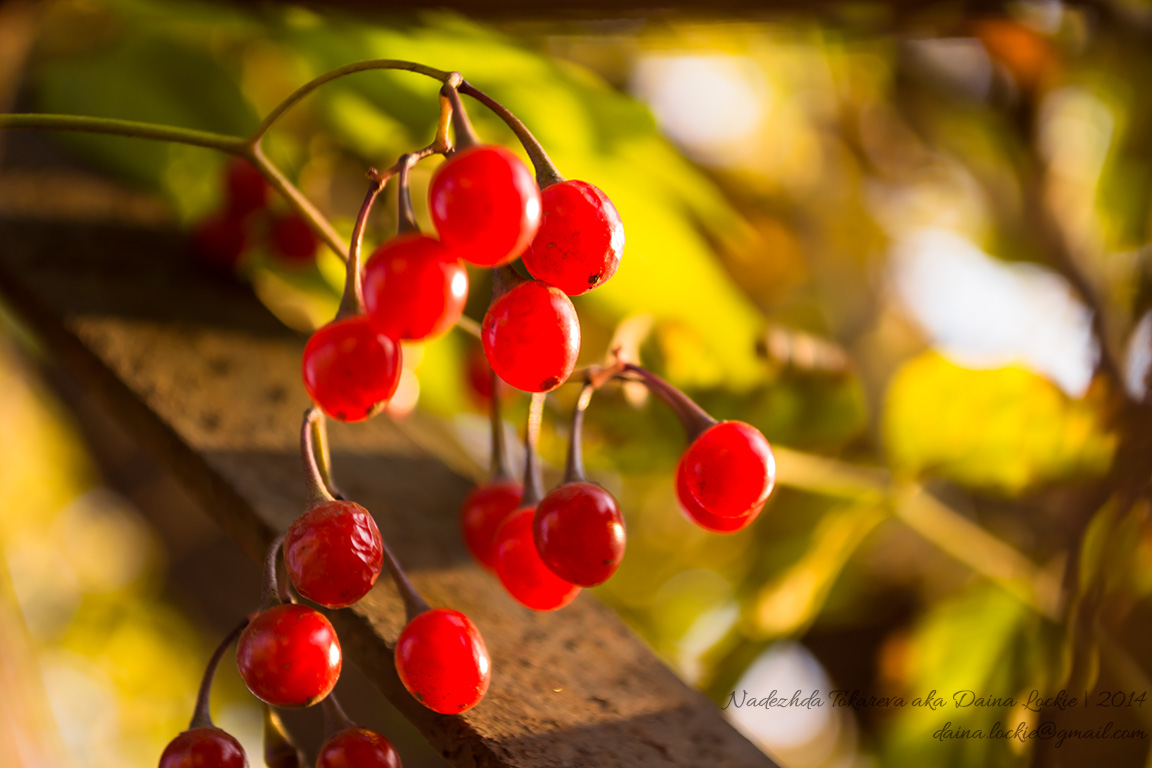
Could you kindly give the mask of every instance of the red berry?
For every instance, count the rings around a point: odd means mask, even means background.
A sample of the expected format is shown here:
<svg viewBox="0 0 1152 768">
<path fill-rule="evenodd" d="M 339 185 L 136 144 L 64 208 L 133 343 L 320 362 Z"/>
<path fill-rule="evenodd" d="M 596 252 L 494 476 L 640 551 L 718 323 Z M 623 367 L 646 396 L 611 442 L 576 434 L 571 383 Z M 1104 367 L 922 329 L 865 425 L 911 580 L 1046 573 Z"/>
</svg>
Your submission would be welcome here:
<svg viewBox="0 0 1152 768">
<path fill-rule="evenodd" d="M 417 234 L 410 234 L 395 238 L 381 245 L 370 258 L 364 270 L 363 289 L 366 313 L 379 332 L 398 339 L 419 340 L 440 334 L 449 329 L 461 316 L 468 293 L 468 276 L 464 265 L 456 255 L 436 239 Z"/>
<path fill-rule="evenodd" d="M 617 271 L 624 247 L 624 229 L 618 213 L 612 203 L 598 187 L 584 181 L 569 180 L 546 187 L 541 193 L 542 217 L 538 232 L 523 256 L 524 265 L 534 277 L 559 288 L 569 296 L 581 295 L 607 280 Z"/>
<path fill-rule="evenodd" d="M 244 751 L 238 741 L 228 733 L 213 727 L 201 727 L 184 731 L 169 743 L 160 757 L 159 768 L 244 768 L 248 765 Z"/>
<path fill-rule="evenodd" d="M 540 195 L 531 171 L 513 152 L 499 146 L 477 146 L 455 154 L 438 168 L 432 179 L 429 192 L 431 217 L 442 241 L 467 261 L 482 266 L 497 266 L 515 260 L 528 247 L 538 228 L 541 214 Z"/>
<path fill-rule="evenodd" d="M 494 535 L 499 526 L 519 505 L 523 491 L 521 483 L 513 480 L 501 480 L 480 485 L 471 491 L 464 501 L 461 516 L 461 523 L 464 541 L 469 551 L 479 564 L 490 570 L 495 569 Z"/>
<path fill-rule="evenodd" d="M 316 610 L 298 604 L 279 604 L 257 615 L 240 636 L 236 651 L 238 668 L 242 679 L 253 694 L 270 705 L 287 708 L 311 706 L 325 698 L 333 689 L 339 677 L 342 664 L 341 648 L 335 631 L 328 619 Z"/>
<path fill-rule="evenodd" d="M 570 482 L 555 488 L 541 500 L 534 515 L 534 537 L 539 555 L 548 568 L 564 580 L 585 587 L 595 586 L 608 580 L 616 571 L 624 555 L 625 543 L 624 521 L 613 496 L 597 484 L 586 482 Z"/>
<path fill-rule="evenodd" d="M 323 745 L 317 759 L 316 768 L 401 768 L 401 762 L 397 753 L 390 741 L 378 733 L 367 729 L 351 728 L 339 732 Z"/>
<path fill-rule="evenodd" d="M 681 457 L 677 471 L 677 489 L 682 507 L 688 511 L 698 509 L 720 518 L 746 518 L 764 504 L 774 486 L 775 476 L 775 462 L 770 446 L 762 434 L 752 426 L 739 421 L 725 421 L 708 428 L 692 442 Z"/>
<path fill-rule="evenodd" d="M 427 708 L 442 714 L 459 714 L 472 708 L 483 698 L 489 686 L 491 675 L 489 654 L 479 631 L 470 619 L 458 611 L 440 608 L 425 611 L 408 622 L 398 639 L 395 651 L 395 661 L 398 674 L 406 689 Z"/>
<path fill-rule="evenodd" d="M 328 415 L 341 421 L 355 422 L 367 419 L 384 406 L 396 391 L 402 370 L 401 349 L 396 341 L 374 330 L 365 316 L 359 315 L 330 323 L 314 333 L 307 343 L 303 357 L 303 379 L 308 396 Z"/>
<path fill-rule="evenodd" d="M 764 506 L 762 503 L 746 515 L 733 517 L 722 517 L 712 514 L 699 505 L 684 488 L 684 476 L 677 472 L 677 490 L 682 510 L 688 519 L 708 531 L 721 534 L 734 533 L 747 527 L 758 517 Z"/>
<path fill-rule="evenodd" d="M 319 239 L 307 221 L 298 213 L 291 213 L 274 219 L 271 224 L 270 235 L 273 255 L 288 263 L 304 266 L 314 262 L 320 243 Z"/>
<path fill-rule="evenodd" d="M 580 591 L 580 587 L 559 577 L 545 565 L 538 552 L 534 538 L 533 523 L 536 507 L 525 507 L 514 512 L 498 528 L 495 537 L 495 570 L 502 583 L 511 596 L 526 607 L 540 611 L 556 610 L 571 603 Z"/>
<path fill-rule="evenodd" d="M 324 503 L 307 511 L 295 519 L 287 531 L 283 546 L 285 564 L 293 584 L 303 597 L 330 608 L 342 608 L 353 604 L 365 595 L 376 582 L 383 564 L 382 540 L 377 525 L 368 510 L 353 502 L 336 500 Z"/>
<path fill-rule="evenodd" d="M 192 234 L 193 245 L 195 252 L 205 266 L 215 270 L 231 273 L 236 271 L 248 243 L 247 231 L 243 219 L 229 214 L 218 214 L 206 218 L 197 225 Z"/>
<path fill-rule="evenodd" d="M 482 324 L 482 342 L 488 361 L 499 377 L 512 386 L 527 392 L 548 392 L 563 384 L 574 369 L 580 348 L 580 323 L 571 301 L 561 290 L 537 281 L 527 281 L 513 288 L 494 301 L 487 311 Z"/>
<path fill-rule="evenodd" d="M 227 208 L 230 213 L 241 218 L 266 207 L 270 192 L 270 186 L 258 169 L 245 160 L 235 159 L 228 164 L 225 174 Z"/>
</svg>

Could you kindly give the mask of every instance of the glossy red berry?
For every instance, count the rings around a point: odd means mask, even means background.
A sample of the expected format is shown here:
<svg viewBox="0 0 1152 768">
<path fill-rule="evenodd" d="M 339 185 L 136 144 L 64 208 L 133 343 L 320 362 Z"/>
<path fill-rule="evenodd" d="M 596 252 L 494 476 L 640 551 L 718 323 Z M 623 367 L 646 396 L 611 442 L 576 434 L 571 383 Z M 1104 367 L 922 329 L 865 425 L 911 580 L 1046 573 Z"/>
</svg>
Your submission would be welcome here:
<svg viewBox="0 0 1152 768">
<path fill-rule="evenodd" d="M 398 639 L 395 651 L 395 663 L 400 679 L 408 691 L 426 707 L 441 714 L 457 714 L 471 709 L 483 698 L 489 686 L 491 675 L 490 657 L 479 631 L 467 616 L 455 610 L 439 608 L 423 612 L 408 622 Z"/>
<path fill-rule="evenodd" d="M 534 610 L 549 611 L 561 608 L 572 602 L 581 590 L 580 586 L 560 578 L 543 562 L 537 549 L 533 531 L 534 507 L 526 507 L 516 511 L 500 525 L 495 536 L 495 568 L 500 581 L 511 596 L 523 605 Z"/>
<path fill-rule="evenodd" d="M 159 768 L 244 768 L 248 765 L 244 751 L 238 741 L 231 735 L 217 728 L 211 727 L 201 727 L 184 731 L 169 743 L 162 754 L 159 763 Z"/>
<path fill-rule="evenodd" d="M 308 396 L 328 415 L 341 421 L 355 422 L 367 419 L 385 405 L 396 391 L 402 370 L 400 346 L 396 341 L 376 331 L 365 316 L 359 315 L 330 323 L 314 333 L 307 343 L 303 358 L 303 379 Z"/>
<path fill-rule="evenodd" d="M 245 160 L 235 159 L 228 164 L 225 172 L 226 206 L 230 213 L 241 218 L 266 207 L 271 191 L 271 187 L 257 168 Z"/>
<path fill-rule="evenodd" d="M 228 214 L 217 214 L 209 217 L 200 222 L 193 231 L 192 240 L 195 253 L 201 263 L 211 269 L 229 273 L 235 272 L 243 256 L 248 244 L 248 236 L 245 223 L 242 218 Z"/>
<path fill-rule="evenodd" d="M 310 600 L 330 608 L 342 608 L 353 604 L 365 595 L 376 582 L 383 564 L 383 546 L 378 528 L 369 511 L 355 502 L 336 500 L 318 505 L 296 518 L 287 531 L 283 545 L 284 559 L 288 573 L 298 592 Z"/>
<path fill-rule="evenodd" d="M 472 490 L 464 500 L 461 516 L 461 524 L 464 541 L 469 551 L 479 564 L 492 571 L 495 567 L 494 535 L 499 526 L 519 505 L 523 491 L 522 484 L 513 480 L 500 480 L 481 485 Z"/>
<path fill-rule="evenodd" d="M 585 587 L 595 586 L 608 580 L 615 572 L 623 558 L 625 547 L 625 531 L 623 518 L 614 497 L 600 486 L 589 482 L 568 482 L 554 489 L 541 500 L 534 515 L 534 538 L 539 555 L 550 570 L 565 581 Z"/>
<path fill-rule="evenodd" d="M 725 421 L 708 428 L 691 443 L 681 457 L 677 470 L 677 488 L 681 504 L 687 511 L 698 508 L 716 517 L 725 518 L 747 517 L 764 504 L 774 486 L 775 478 L 775 462 L 769 443 L 757 429 L 743 422 Z"/>
<path fill-rule="evenodd" d="M 540 194 L 532 173 L 514 153 L 499 146 L 477 146 L 458 153 L 442 164 L 432 178 L 429 192 L 431 218 L 442 241 L 467 261 L 482 266 L 497 266 L 514 260 L 522 254 L 534 237 L 540 222 Z"/>
<path fill-rule="evenodd" d="M 269 234 L 273 255 L 283 262 L 302 266 L 314 263 L 320 244 L 319 239 L 307 221 L 296 212 L 275 218 L 272 222 Z"/>
<path fill-rule="evenodd" d="M 316 610 L 298 604 L 280 604 L 258 614 L 240 636 L 236 651 L 238 668 L 242 679 L 253 694 L 270 705 L 287 708 L 309 706 L 323 700 L 332 690 L 338 680 L 342 665 L 341 648 L 335 631 L 328 619 Z"/>
<path fill-rule="evenodd" d="M 383 244 L 373 253 L 364 270 L 363 289 L 366 314 L 378 331 L 395 339 L 420 340 L 446 332 L 461 317 L 468 292 L 468 278 L 464 263 L 437 239 L 417 234 L 401 235 Z"/>
<path fill-rule="evenodd" d="M 323 745 L 317 759 L 316 768 L 401 768 L 401 762 L 397 753 L 390 741 L 378 733 L 367 729 L 351 728 L 339 732 Z"/>
<path fill-rule="evenodd" d="M 619 214 L 607 196 L 597 187 L 584 181 L 570 180 L 547 186 L 541 193 L 542 217 L 538 232 L 523 256 L 524 265 L 534 277 L 560 289 L 569 296 L 581 295 L 607 280 L 617 271 L 624 248 L 624 230 Z"/>
<path fill-rule="evenodd" d="M 734 517 L 720 517 L 709 512 L 697 503 L 684 487 L 684 477 L 678 472 L 677 477 L 677 491 L 682 511 L 689 520 L 708 531 L 713 533 L 726 534 L 737 532 L 749 526 L 759 515 L 764 508 L 763 504 L 754 507 L 748 514 Z"/>
<path fill-rule="evenodd" d="M 549 392 L 564 383 L 574 369 L 580 349 L 580 326 L 578 317 L 570 299 L 561 290 L 537 281 L 527 281 L 512 288 L 491 304 L 482 322 L 482 343 L 490 365 L 500 378 L 512 386 L 527 392 Z"/>
</svg>

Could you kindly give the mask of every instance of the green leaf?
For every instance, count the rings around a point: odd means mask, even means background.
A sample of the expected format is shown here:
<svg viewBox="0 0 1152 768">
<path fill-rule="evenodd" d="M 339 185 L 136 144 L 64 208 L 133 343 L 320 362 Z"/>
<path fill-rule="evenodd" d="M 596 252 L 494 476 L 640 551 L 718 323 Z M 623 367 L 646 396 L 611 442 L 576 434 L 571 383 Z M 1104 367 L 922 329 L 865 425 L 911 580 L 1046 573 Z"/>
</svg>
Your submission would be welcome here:
<svg viewBox="0 0 1152 768">
<path fill-rule="evenodd" d="M 907 362 L 894 377 L 887 394 L 883 418 L 883 440 L 894 469 L 909 474 L 934 472 L 970 486 L 1012 494 L 1041 482 L 1098 475 L 1107 468 L 1115 442 L 1114 436 L 1103 431 L 1098 421 L 1098 406 L 1089 400 L 1071 400 L 1047 380 L 1018 366 L 979 371 L 963 368 L 934 353 L 925 353 Z"/>
</svg>

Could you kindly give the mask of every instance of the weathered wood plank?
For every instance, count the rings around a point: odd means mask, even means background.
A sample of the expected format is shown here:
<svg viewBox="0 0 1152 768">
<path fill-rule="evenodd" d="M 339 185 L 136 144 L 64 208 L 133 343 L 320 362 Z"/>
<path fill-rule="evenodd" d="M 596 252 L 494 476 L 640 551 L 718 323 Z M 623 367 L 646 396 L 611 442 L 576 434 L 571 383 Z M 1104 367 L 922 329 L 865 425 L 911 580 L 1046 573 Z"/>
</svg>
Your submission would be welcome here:
<svg viewBox="0 0 1152 768">
<path fill-rule="evenodd" d="M 244 288 L 207 277 L 190 268 L 183 239 L 169 230 L 74 218 L 68 221 L 7 215 L 0 208 L 0 294 L 85 388 L 95 391 L 123 425 L 184 480 L 210 514 L 253 558 L 299 512 L 303 493 L 296 438 L 306 399 L 297 374 L 302 340 L 279 325 Z M 472 616 L 484 634 L 493 658 L 493 683 L 485 702 L 463 717 L 438 716 L 420 707 L 399 684 L 391 659 L 391 643 L 402 626 L 403 606 L 386 578 L 356 608 L 333 613 L 346 653 L 453 764 L 464 766 L 774 766 L 773 762 L 725 723 L 713 705 L 678 679 L 609 611 L 586 594 L 560 613 L 536 614 L 518 606 L 468 560 L 455 526 L 458 506 L 470 483 L 384 417 L 365 425 L 332 427 L 335 472 L 343 489 L 374 512 L 385 535 L 431 604 L 457 607 Z M 257 584 L 238 585 L 257 601 Z M 59 199 L 48 188 L 44 200 Z"/>
</svg>

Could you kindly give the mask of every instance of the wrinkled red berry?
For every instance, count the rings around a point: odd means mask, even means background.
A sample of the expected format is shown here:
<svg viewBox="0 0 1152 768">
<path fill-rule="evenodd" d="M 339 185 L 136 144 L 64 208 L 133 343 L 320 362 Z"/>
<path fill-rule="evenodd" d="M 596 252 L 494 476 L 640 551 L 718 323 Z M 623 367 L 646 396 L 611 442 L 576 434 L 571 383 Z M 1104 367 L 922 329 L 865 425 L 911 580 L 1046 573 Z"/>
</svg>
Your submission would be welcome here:
<svg viewBox="0 0 1152 768">
<path fill-rule="evenodd" d="M 495 568 L 500 581 L 511 596 L 523 605 L 534 610 L 549 611 L 558 609 L 571 603 L 582 588 L 557 576 L 542 560 L 536 546 L 533 529 L 535 507 L 525 507 L 512 513 L 498 528 L 495 537 Z"/>
<path fill-rule="evenodd" d="M 546 187 L 541 193 L 542 215 L 540 227 L 530 246 L 523 254 L 524 265 L 534 277 L 560 289 L 569 296 L 582 294 L 608 280 L 618 269 L 624 246 L 624 229 L 618 213 L 612 203 L 598 187 L 584 181 L 569 180 Z"/>
<path fill-rule="evenodd" d="M 427 708 L 442 714 L 457 714 L 471 709 L 483 698 L 489 686 L 491 675 L 490 661 L 487 649 L 478 629 L 468 617 L 458 611 L 439 608 L 425 611 L 411 620 L 402 631 L 396 645 L 395 661 L 398 674 L 406 689 Z"/>
<path fill-rule="evenodd" d="M 342 664 L 341 648 L 335 631 L 328 619 L 313 608 L 295 604 L 280 604 L 258 614 L 240 636 L 236 652 L 238 669 L 245 684 L 253 694 L 270 705 L 287 708 L 309 706 L 322 700 L 332 691 L 339 677 Z"/>
<path fill-rule="evenodd" d="M 244 751 L 238 741 L 231 735 L 217 728 L 211 727 L 189 729 L 181 733 L 167 745 L 159 760 L 159 768 L 244 768 L 248 765 Z"/>
<path fill-rule="evenodd" d="M 304 266 L 314 262 L 320 245 L 319 239 L 307 221 L 296 212 L 275 218 L 271 223 L 270 236 L 272 254 L 287 263 Z"/>
<path fill-rule="evenodd" d="M 265 207 L 270 195 L 271 187 L 257 168 L 245 160 L 237 158 L 231 161 L 226 168 L 225 175 L 226 206 L 228 211 L 235 216 L 242 218 Z"/>
<path fill-rule="evenodd" d="M 355 728 L 341 731 L 323 744 L 317 759 L 316 768 L 401 768 L 401 762 L 397 753 L 390 741 L 380 734 L 367 729 Z"/>
<path fill-rule="evenodd" d="M 482 322 L 482 343 L 490 365 L 500 378 L 512 386 L 527 392 L 549 392 L 564 383 L 574 369 L 580 349 L 580 323 L 571 301 L 561 290 L 537 281 L 527 281 L 512 288 L 491 304 Z"/>
<path fill-rule="evenodd" d="M 570 482 L 555 488 L 541 500 L 534 515 L 534 537 L 539 555 L 550 570 L 566 581 L 585 587 L 595 586 L 608 580 L 615 572 L 623 558 L 625 547 L 625 533 L 624 522 L 617 503 L 613 496 L 600 486 L 589 482 Z"/>
<path fill-rule="evenodd" d="M 441 165 L 434 174 L 429 191 L 431 217 L 442 241 L 467 261 L 482 266 L 497 266 L 514 260 L 523 253 L 536 233 L 540 220 L 540 195 L 532 173 L 514 153 L 499 146 L 478 146 L 459 152 Z"/>
<path fill-rule="evenodd" d="M 757 429 L 743 422 L 725 421 L 708 428 L 691 443 L 682 455 L 677 470 L 677 488 L 681 504 L 687 510 L 700 509 L 719 518 L 744 518 L 764 504 L 773 488 L 775 479 L 775 462 L 769 443 Z"/>
<path fill-rule="evenodd" d="M 490 570 L 495 568 L 494 535 L 500 524 L 518 507 L 523 491 L 521 483 L 513 480 L 501 480 L 480 485 L 469 493 L 462 506 L 461 523 L 464 541 L 470 553 L 481 565 Z"/>
<path fill-rule="evenodd" d="M 742 530 L 750 525 L 759 515 L 764 508 L 763 504 L 754 507 L 748 514 L 734 517 L 721 517 L 712 514 L 699 505 L 683 487 L 684 477 L 677 472 L 677 490 L 681 508 L 687 519 L 709 532 L 723 534 L 733 533 Z"/>
<path fill-rule="evenodd" d="M 307 343 L 303 357 L 303 377 L 306 390 L 311 400 L 328 415 L 341 421 L 355 422 L 367 419 L 384 406 L 396 391 L 402 370 L 400 346 L 396 341 L 375 331 L 365 316 L 359 315 L 330 323 L 315 332 Z"/>
<path fill-rule="evenodd" d="M 192 238 L 194 251 L 202 263 L 211 269 L 229 273 L 235 273 L 248 244 L 248 237 L 245 223 L 242 218 L 227 214 L 217 214 L 209 217 L 200 222 L 193 231 Z"/>
<path fill-rule="evenodd" d="M 395 238 L 383 244 L 372 254 L 364 270 L 363 289 L 366 314 L 378 331 L 395 339 L 420 340 L 446 332 L 461 317 L 468 292 L 468 276 L 464 265 L 455 254 L 436 239 L 417 234 L 409 234 Z"/>
<path fill-rule="evenodd" d="M 286 568 L 294 586 L 305 598 L 330 608 L 342 608 L 353 604 L 365 595 L 376 582 L 383 564 L 382 540 L 377 526 L 369 511 L 355 502 L 335 500 L 321 504 L 297 517 L 287 531 L 283 545 Z"/>
</svg>

